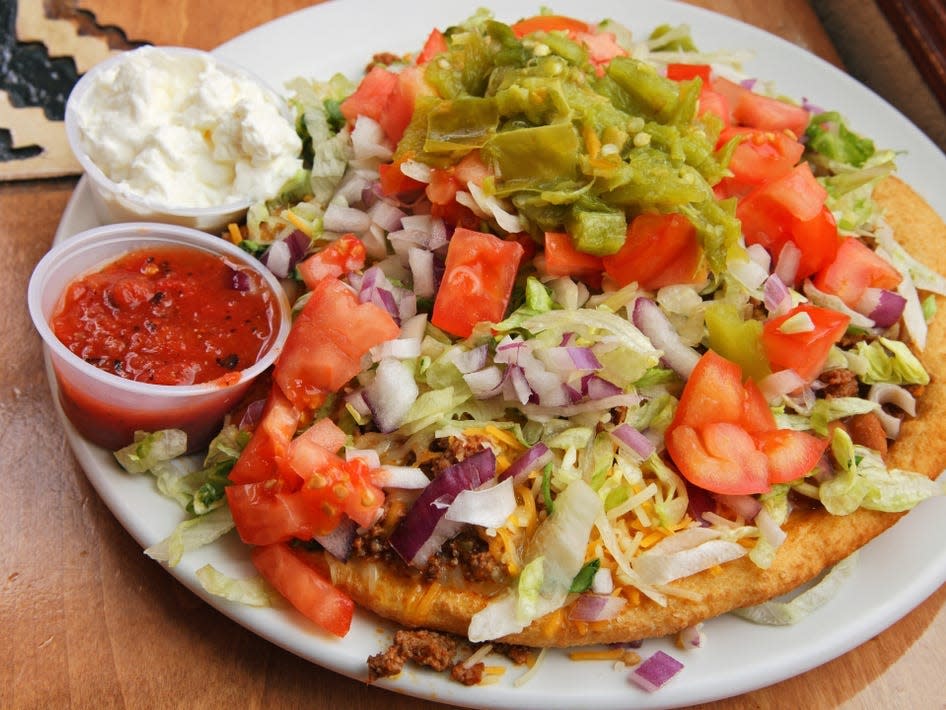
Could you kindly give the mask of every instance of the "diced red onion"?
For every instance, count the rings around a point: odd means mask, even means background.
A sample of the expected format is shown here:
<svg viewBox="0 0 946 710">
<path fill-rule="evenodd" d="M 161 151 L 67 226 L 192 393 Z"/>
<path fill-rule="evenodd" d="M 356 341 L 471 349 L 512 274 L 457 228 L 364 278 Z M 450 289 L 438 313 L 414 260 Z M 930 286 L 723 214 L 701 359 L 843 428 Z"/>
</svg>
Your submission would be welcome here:
<svg viewBox="0 0 946 710">
<path fill-rule="evenodd" d="M 247 429 L 254 428 L 260 421 L 265 407 L 266 399 L 260 399 L 252 402 L 247 406 L 241 419 L 238 426 L 241 429 Z"/>
<path fill-rule="evenodd" d="M 362 203 L 367 207 L 370 207 L 383 198 L 383 193 L 381 189 L 380 181 L 376 179 L 367 183 L 362 191 L 361 198 Z M 354 200 L 348 200 L 350 205 Z"/>
<path fill-rule="evenodd" d="M 653 692 L 659 689 L 669 681 L 683 669 L 683 664 L 668 654 L 658 650 L 630 673 L 628 679 L 646 691 Z"/>
<path fill-rule="evenodd" d="M 684 480 L 687 493 L 688 501 L 687 513 L 693 520 L 698 522 L 702 526 L 706 527 L 710 525 L 709 521 L 703 518 L 703 514 L 707 512 L 715 512 L 716 508 L 715 498 L 706 490 Z"/>
<path fill-rule="evenodd" d="M 492 366 L 481 370 L 463 375 L 464 380 L 472 392 L 474 397 L 478 399 L 486 399 L 496 395 L 501 391 L 504 380 L 504 375 L 501 369 L 495 366 Z"/>
<path fill-rule="evenodd" d="M 400 338 L 395 339 L 383 342 L 369 350 L 372 360 L 375 362 L 390 358 L 402 360 L 415 358 L 419 357 L 421 350 L 421 340 L 412 338 L 410 339 Z"/>
<path fill-rule="evenodd" d="M 662 360 L 681 377 L 688 378 L 700 357 L 696 351 L 683 343 L 678 334 L 657 304 L 649 299 L 640 297 L 635 300 L 632 315 L 633 323 L 643 334 L 649 338 L 654 346 L 663 352 Z"/>
<path fill-rule="evenodd" d="M 499 480 L 501 481 L 511 477 L 517 484 L 524 480 L 529 474 L 538 469 L 543 467 L 552 460 L 553 456 L 552 452 L 546 444 L 542 442 L 538 442 L 520 456 L 500 475 Z"/>
<path fill-rule="evenodd" d="M 499 528 L 503 525 L 516 508 L 516 501 L 511 478 L 493 485 L 489 485 L 473 489 L 460 491 L 456 496 L 445 513 L 445 518 L 450 521 L 475 525 L 489 529 Z"/>
<path fill-rule="evenodd" d="M 514 234 L 523 231 L 523 226 L 519 217 L 507 211 L 493 194 L 488 196 L 480 186 L 473 182 L 469 182 L 467 186 L 472 198 L 484 213 L 493 217 L 501 228 L 507 232 Z"/>
<path fill-rule="evenodd" d="M 386 162 L 392 158 L 393 152 L 388 144 L 383 130 L 377 121 L 365 115 L 359 115 L 356 120 L 351 134 L 352 146 L 355 160 L 360 160 L 376 158 Z"/>
<path fill-rule="evenodd" d="M 739 83 L 742 87 L 747 89 L 751 91 L 754 87 L 757 82 L 757 78 L 748 78 L 740 81 Z"/>
<path fill-rule="evenodd" d="M 901 317 L 906 306 L 906 298 L 891 290 L 869 287 L 858 302 L 855 310 L 869 317 L 879 328 L 887 328 L 895 324 Z"/>
<path fill-rule="evenodd" d="M 406 213 L 401 210 L 396 206 L 384 200 L 380 200 L 375 203 L 369 208 L 367 213 L 374 224 L 376 224 L 386 231 L 390 232 L 401 228 L 401 222 Z"/>
<path fill-rule="evenodd" d="M 273 242 L 262 256 L 261 260 L 273 274 L 279 278 L 287 278 L 289 274 L 291 261 L 291 252 L 288 244 L 282 240 L 278 240 Z"/>
<path fill-rule="evenodd" d="M 728 508 L 748 521 L 754 520 L 762 507 L 760 502 L 755 498 L 749 495 L 739 495 L 719 494 L 715 497 Z"/>
<path fill-rule="evenodd" d="M 361 234 L 361 239 L 365 247 L 367 256 L 372 260 L 379 261 L 387 256 L 387 241 L 385 231 L 376 224 L 372 224 L 369 229 Z"/>
<path fill-rule="evenodd" d="M 382 466 L 372 473 L 372 479 L 375 485 L 384 488 L 394 488 L 412 490 L 426 488 L 430 482 L 425 473 L 419 468 L 411 466 Z"/>
<path fill-rule="evenodd" d="M 588 347 L 563 346 L 548 348 L 542 351 L 541 355 L 554 369 L 569 372 L 578 371 L 595 371 L 600 370 L 602 366 L 592 349 Z"/>
<path fill-rule="evenodd" d="M 624 392 L 620 387 L 609 381 L 597 375 L 592 374 L 582 377 L 581 382 L 582 394 L 591 400 L 599 400 L 620 395 Z"/>
<path fill-rule="evenodd" d="M 523 369 L 517 365 L 510 365 L 507 369 L 508 378 L 507 382 L 511 384 L 512 391 L 509 399 L 517 400 L 522 404 L 527 404 L 532 397 L 533 392 L 525 376 Z"/>
<path fill-rule="evenodd" d="M 379 431 L 386 434 L 398 428 L 419 394 L 418 386 L 411 371 L 398 360 L 386 359 L 379 362 L 374 379 L 364 389 L 364 399 L 370 409 L 372 417 Z"/>
<path fill-rule="evenodd" d="M 405 561 L 417 567 L 422 567 L 430 557 L 460 526 L 441 526 L 441 532 L 434 534 L 447 510 L 434 504 L 437 500 L 445 498 L 452 501 L 460 491 L 478 488 L 495 476 L 496 457 L 491 449 L 486 448 L 447 468 L 423 490 L 390 537 L 390 545 Z"/>
<path fill-rule="evenodd" d="M 448 237 L 446 225 L 442 218 L 434 217 L 431 222 L 430 237 L 427 246 L 430 250 L 436 250 L 448 244 Z"/>
<path fill-rule="evenodd" d="M 376 469 L 381 465 L 378 453 L 373 449 L 358 449 L 351 447 L 345 447 L 345 457 L 346 461 L 351 461 L 357 459 L 361 460 L 371 469 Z"/>
<path fill-rule="evenodd" d="M 368 230 L 372 223 L 372 218 L 365 211 L 333 203 L 327 207 L 323 216 L 323 228 L 327 231 L 331 232 L 346 233 L 350 232 L 360 234 Z"/>
<path fill-rule="evenodd" d="M 759 388 L 768 403 L 773 404 L 780 400 L 784 396 L 788 395 L 799 390 L 805 386 L 805 381 L 792 369 L 785 369 L 770 374 L 763 378 L 759 383 Z"/>
<path fill-rule="evenodd" d="M 705 640 L 705 636 L 702 631 L 702 621 L 692 626 L 687 627 L 678 632 L 677 637 L 678 645 L 685 649 L 701 648 Z"/>
<path fill-rule="evenodd" d="M 402 174 L 419 182 L 429 183 L 431 176 L 431 168 L 424 163 L 413 160 L 405 160 L 400 165 L 400 170 Z"/>
<path fill-rule="evenodd" d="M 591 592 L 598 594 L 610 594 L 614 588 L 614 584 L 612 574 L 610 568 L 602 567 L 596 571 L 592 581 Z"/>
<path fill-rule="evenodd" d="M 352 520 L 345 517 L 336 527 L 332 532 L 324 535 L 317 535 L 313 537 L 324 549 L 336 558 L 344 562 L 348 560 L 351 554 L 356 533 L 357 524 Z"/>
<path fill-rule="evenodd" d="M 843 313 L 851 318 L 850 327 L 873 328 L 875 324 L 871 319 L 864 315 L 847 306 L 840 298 L 833 294 L 829 294 L 821 291 L 812 283 L 810 279 L 805 279 L 803 286 L 803 292 L 813 304 Z"/>
<path fill-rule="evenodd" d="M 787 533 L 779 526 L 765 508 L 761 508 L 755 516 L 755 523 L 759 530 L 761 535 L 774 549 L 778 549 L 787 537 Z"/>
<path fill-rule="evenodd" d="M 654 444 L 642 433 L 633 427 L 626 423 L 622 423 L 610 431 L 611 435 L 619 441 L 630 448 L 643 459 L 648 459 L 655 450 Z"/>
<path fill-rule="evenodd" d="M 488 347 L 485 343 L 469 350 L 458 348 L 456 352 L 451 359 L 454 364 L 461 373 L 466 374 L 474 372 L 482 369 L 487 365 L 488 357 Z"/>
<path fill-rule="evenodd" d="M 821 107 L 810 102 L 807 97 L 803 97 L 801 107 L 813 115 L 824 113 L 825 110 Z"/>
<path fill-rule="evenodd" d="M 625 607 L 627 600 L 622 596 L 616 596 L 588 593 L 582 593 L 570 608 L 568 616 L 570 620 L 589 622 L 602 621 L 614 618 Z"/>
<path fill-rule="evenodd" d="M 774 273 L 779 277 L 784 284 L 794 284 L 800 264 L 801 255 L 801 251 L 797 245 L 791 240 L 787 240 L 780 251 L 778 256 Z"/>
<path fill-rule="evenodd" d="M 766 279 L 763 289 L 764 300 L 766 308 L 772 316 L 777 316 L 787 312 L 791 309 L 792 299 L 788 288 L 783 280 L 776 274 L 772 274 Z"/>
<path fill-rule="evenodd" d="M 290 253 L 290 270 L 299 262 L 303 260 L 311 244 L 311 238 L 300 230 L 293 230 L 284 240 L 288 245 Z"/>
<path fill-rule="evenodd" d="M 428 317 L 426 313 L 421 313 L 405 320 L 401 325 L 400 337 L 406 339 L 416 339 L 422 341 L 425 335 Z"/>
<path fill-rule="evenodd" d="M 240 292 L 245 292 L 249 290 L 251 285 L 250 279 L 248 274 L 246 271 L 235 269 L 231 269 L 231 288 Z"/>
</svg>

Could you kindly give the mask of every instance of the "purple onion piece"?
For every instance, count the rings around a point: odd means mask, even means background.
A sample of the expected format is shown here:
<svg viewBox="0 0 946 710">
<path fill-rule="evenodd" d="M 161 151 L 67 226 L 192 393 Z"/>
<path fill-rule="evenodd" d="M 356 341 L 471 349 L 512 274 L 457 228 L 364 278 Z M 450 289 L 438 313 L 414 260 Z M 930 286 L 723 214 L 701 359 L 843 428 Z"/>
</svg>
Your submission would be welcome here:
<svg viewBox="0 0 946 710">
<path fill-rule="evenodd" d="M 341 561 L 347 561 L 351 554 L 356 533 L 357 524 L 349 518 L 344 518 L 336 527 L 333 531 L 325 535 L 318 535 L 313 538 L 328 552 Z"/>
<path fill-rule="evenodd" d="M 546 465 L 552 458 L 552 452 L 545 443 L 539 442 L 531 447 L 514 461 L 499 477 L 500 482 L 510 477 L 513 477 L 514 483 L 518 484 L 533 471 Z"/>
<path fill-rule="evenodd" d="M 650 692 L 656 691 L 668 682 L 684 667 L 682 663 L 664 652 L 658 650 L 630 673 L 628 678 L 638 686 Z"/>
<path fill-rule="evenodd" d="M 900 294 L 890 290 L 870 287 L 866 289 L 862 297 L 858 302 L 856 310 L 872 319 L 878 328 L 888 328 L 900 320 L 906 305 L 906 299 Z"/>
<path fill-rule="evenodd" d="M 640 297 L 635 300 L 632 317 L 634 325 L 645 335 L 650 339 L 653 345 L 664 353 L 662 360 L 680 376 L 688 379 L 700 356 L 696 351 L 683 343 L 679 336 L 657 304 L 649 299 Z"/>
<path fill-rule="evenodd" d="M 626 604 L 627 600 L 620 596 L 602 595 L 590 593 L 581 594 L 569 610 L 568 617 L 572 620 L 591 622 L 608 620 L 617 615 Z"/>
<path fill-rule="evenodd" d="M 290 270 L 300 261 L 304 258 L 311 244 L 311 239 L 300 230 L 295 230 L 287 236 L 285 240 L 289 248 L 290 256 Z"/>
<path fill-rule="evenodd" d="M 495 455 L 491 449 L 486 448 L 447 468 L 423 490 L 390 537 L 390 545 L 406 562 L 418 567 L 422 567 L 439 546 L 433 535 L 447 509 L 434 504 L 437 500 L 451 502 L 460 491 L 478 488 L 495 476 L 496 464 Z"/>
<path fill-rule="evenodd" d="M 250 290 L 251 286 L 250 278 L 247 272 L 241 270 L 231 269 L 231 286 L 235 291 L 245 292 Z"/>
<path fill-rule="evenodd" d="M 643 459 L 647 459 L 656 449 L 655 444 L 642 433 L 628 424 L 623 423 L 611 430 L 611 434 L 621 442 L 629 447 Z"/>
</svg>

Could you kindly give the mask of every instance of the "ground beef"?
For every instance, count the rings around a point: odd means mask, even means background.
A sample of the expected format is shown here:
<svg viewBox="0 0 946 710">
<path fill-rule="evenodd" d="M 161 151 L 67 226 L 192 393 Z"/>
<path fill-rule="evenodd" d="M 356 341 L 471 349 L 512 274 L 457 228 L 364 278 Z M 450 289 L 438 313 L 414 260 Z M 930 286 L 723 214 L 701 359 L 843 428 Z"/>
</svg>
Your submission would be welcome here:
<svg viewBox="0 0 946 710">
<path fill-rule="evenodd" d="M 525 665 L 530 662 L 533 652 L 530 647 L 512 644 L 498 643 L 494 643 L 492 651 L 507 656 L 515 665 Z"/>
<path fill-rule="evenodd" d="M 498 582 L 505 581 L 507 574 L 506 567 L 490 553 L 488 544 L 472 530 L 466 530 L 444 544 L 442 548 L 430 558 L 424 570 L 424 576 L 429 580 L 438 579 L 441 572 L 460 566 L 465 579 L 476 582 L 494 581 Z"/>
<path fill-rule="evenodd" d="M 399 56 L 390 52 L 383 52 L 374 54 L 371 61 L 366 67 L 366 71 L 370 71 L 376 65 L 389 66 L 396 64 L 402 61 L 402 57 Z"/>
<path fill-rule="evenodd" d="M 888 452 L 887 437 L 880 420 L 874 412 L 855 415 L 846 420 L 845 427 L 854 443 L 877 451 L 884 457 Z"/>
<path fill-rule="evenodd" d="M 383 652 L 369 657 L 367 662 L 369 671 L 368 681 L 372 682 L 378 678 L 396 675 L 402 671 L 405 662 L 409 660 L 420 665 L 427 666 L 437 671 L 442 671 L 452 665 L 457 646 L 456 642 L 451 636 L 428 630 L 400 630 L 395 633 L 392 645 Z"/>
<path fill-rule="evenodd" d="M 467 686 L 476 685 L 480 683 L 483 677 L 485 669 L 485 664 L 481 662 L 476 663 L 468 667 L 464 666 L 463 661 L 454 665 L 451 671 L 451 677 L 455 680 Z"/>
<path fill-rule="evenodd" d="M 850 397 L 854 397 L 858 396 L 859 388 L 855 373 L 848 369 L 830 369 L 822 373 L 819 378 L 825 386 L 823 391 L 826 398 Z"/>
</svg>

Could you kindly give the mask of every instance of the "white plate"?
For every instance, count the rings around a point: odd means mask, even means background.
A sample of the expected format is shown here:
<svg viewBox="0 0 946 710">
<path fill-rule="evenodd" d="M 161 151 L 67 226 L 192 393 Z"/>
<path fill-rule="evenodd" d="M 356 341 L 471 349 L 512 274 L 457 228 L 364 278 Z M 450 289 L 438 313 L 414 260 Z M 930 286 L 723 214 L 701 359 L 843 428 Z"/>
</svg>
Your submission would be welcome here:
<svg viewBox="0 0 946 710">
<path fill-rule="evenodd" d="M 517 689 L 512 683 L 522 671 L 512 666 L 498 685 L 467 688 L 448 680 L 445 675 L 407 669 L 399 678 L 378 683 L 396 691 L 461 705 L 502 708 L 650 708 L 686 705 L 739 694 L 794 676 L 846 652 L 896 622 L 946 581 L 946 547 L 936 533 L 946 515 L 946 498 L 926 502 L 862 551 L 855 573 L 833 600 L 794 627 L 759 627 L 732 617 L 722 617 L 706 623 L 707 646 L 699 651 L 679 652 L 664 641 L 647 641 L 644 655 L 661 648 L 683 660 L 686 669 L 654 695 L 638 690 L 607 662 L 572 662 L 563 652 L 551 652 L 532 681 Z M 689 23 L 698 46 L 705 50 L 746 48 L 756 53 L 745 69 L 752 75 L 776 80 L 779 91 L 843 112 L 859 130 L 873 137 L 879 145 L 902 150 L 901 174 L 946 218 L 946 194 L 936 186 L 946 173 L 946 157 L 896 110 L 832 66 L 786 42 L 747 25 L 687 5 L 668 2 L 631 3 L 618 0 L 558 0 L 555 11 L 591 20 L 614 17 L 642 36 L 661 23 Z M 338 70 L 355 77 L 373 53 L 384 50 L 403 52 L 418 50 L 432 26 L 443 28 L 466 18 L 479 4 L 464 0 L 423 0 L 401 5 L 395 13 L 387 0 L 336 0 L 270 22 L 218 48 L 219 55 L 244 64 L 277 87 L 296 75 L 326 78 Z M 355 678 L 366 677 L 365 659 L 385 645 L 390 628 L 371 615 L 358 612 L 350 634 L 343 641 L 328 637 L 290 609 L 249 609 L 206 595 L 193 572 L 208 561 L 232 576 L 252 574 L 246 548 L 231 534 L 224 541 L 190 555 L 170 573 L 210 604 L 259 635 L 310 661 Z M 124 475 L 108 453 L 85 442 L 67 425 L 70 443 L 93 485 L 119 521 L 144 548 L 165 537 L 181 518 L 181 510 L 157 494 L 150 479 Z M 60 240 L 96 224 L 87 185 L 82 180 L 67 207 L 55 239 Z M 503 2 L 499 18 L 510 21 L 536 13 L 538 1 Z"/>
</svg>

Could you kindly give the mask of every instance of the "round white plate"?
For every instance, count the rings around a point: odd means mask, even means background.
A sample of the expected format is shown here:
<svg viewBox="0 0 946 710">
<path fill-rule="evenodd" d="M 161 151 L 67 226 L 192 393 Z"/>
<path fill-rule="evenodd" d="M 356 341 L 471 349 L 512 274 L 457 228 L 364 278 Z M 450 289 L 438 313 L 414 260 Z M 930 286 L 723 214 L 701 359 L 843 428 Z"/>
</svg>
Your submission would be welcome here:
<svg viewBox="0 0 946 710">
<path fill-rule="evenodd" d="M 519 688 L 512 683 L 523 671 L 512 665 L 497 685 L 464 687 L 439 674 L 409 669 L 396 679 L 378 682 L 396 691 L 461 705 L 500 708 L 651 708 L 687 705 L 739 694 L 794 676 L 844 653 L 896 622 L 946 581 L 946 548 L 937 532 L 946 516 L 946 498 L 928 501 L 863 550 L 854 574 L 830 602 L 793 627 L 761 627 L 727 615 L 705 624 L 707 643 L 701 650 L 681 652 L 665 641 L 646 641 L 641 653 L 645 656 L 660 648 L 682 660 L 685 669 L 661 690 L 650 695 L 632 685 L 610 662 L 574 662 L 563 652 L 550 652 L 534 678 Z M 946 218 L 946 193 L 937 187 L 946 171 L 946 157 L 900 113 L 836 68 L 789 43 L 744 24 L 683 4 L 668 2 L 629 3 L 618 0 L 558 0 L 553 10 L 591 21 L 614 17 L 642 37 L 661 23 L 688 23 L 701 50 L 750 49 L 755 57 L 744 66 L 749 75 L 775 80 L 780 91 L 842 112 L 857 130 L 873 137 L 878 145 L 902 150 L 900 174 Z M 467 18 L 480 4 L 465 0 L 420 0 L 400 5 L 395 13 L 386 0 L 336 0 L 304 10 L 254 29 L 217 49 L 220 55 L 243 64 L 278 88 L 297 75 L 325 78 L 338 71 L 356 77 L 374 53 L 417 51 L 433 26 L 443 28 Z M 315 663 L 355 678 L 366 678 L 366 657 L 384 648 L 392 628 L 370 615 L 359 611 L 347 638 L 330 638 L 289 608 L 255 609 L 231 604 L 205 594 L 194 576 L 195 570 L 208 562 L 234 577 L 254 574 L 246 549 L 233 534 L 216 544 L 189 555 L 170 573 L 210 604 L 259 635 Z M 119 470 L 110 453 L 87 444 L 66 424 L 71 444 L 91 483 L 123 526 L 145 547 L 163 539 L 183 516 L 178 507 L 158 494 L 149 478 L 128 476 Z M 56 236 L 58 241 L 96 224 L 88 188 L 82 179 L 68 205 Z M 509 21 L 537 13 L 540 2 L 516 0 L 496 3 L 498 19 Z"/>
</svg>

